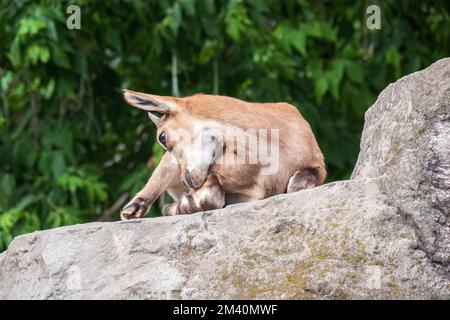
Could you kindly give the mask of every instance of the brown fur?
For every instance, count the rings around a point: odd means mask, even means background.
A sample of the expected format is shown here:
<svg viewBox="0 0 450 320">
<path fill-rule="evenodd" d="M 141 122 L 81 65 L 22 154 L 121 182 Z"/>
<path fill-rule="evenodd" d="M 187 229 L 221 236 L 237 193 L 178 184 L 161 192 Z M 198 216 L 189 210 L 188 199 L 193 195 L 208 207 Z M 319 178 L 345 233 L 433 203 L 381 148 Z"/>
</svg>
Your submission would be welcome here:
<svg viewBox="0 0 450 320">
<path fill-rule="evenodd" d="M 167 214 L 187 213 L 215 208 L 231 203 L 255 200 L 286 192 L 291 192 L 320 185 L 325 181 L 326 173 L 323 156 L 309 125 L 295 107 L 287 103 L 252 103 L 229 97 L 199 94 L 183 98 L 164 97 L 125 90 L 125 96 L 128 102 L 136 107 L 150 111 L 162 112 L 164 116 L 156 120 L 157 128 L 157 136 L 163 131 L 168 132 L 167 146 L 168 150 L 147 184 L 122 211 L 122 219 L 142 217 L 141 199 L 147 199 L 145 202 L 148 208 L 164 190 L 168 190 L 179 203 L 186 203 L 185 209 L 175 205 L 168 206 L 165 210 Z M 262 164 L 214 164 L 208 169 L 206 181 L 199 189 L 186 188 L 183 184 L 183 178 L 186 168 L 183 159 L 179 158 L 178 165 L 174 164 L 174 158 L 171 153 L 178 157 L 181 153 L 179 138 L 169 133 L 181 128 L 191 132 L 198 121 L 213 121 L 226 126 L 243 129 L 278 129 L 280 142 L 279 161 L 279 169 L 275 175 L 260 175 Z M 237 146 L 226 145 L 224 156 L 235 156 Z"/>
</svg>

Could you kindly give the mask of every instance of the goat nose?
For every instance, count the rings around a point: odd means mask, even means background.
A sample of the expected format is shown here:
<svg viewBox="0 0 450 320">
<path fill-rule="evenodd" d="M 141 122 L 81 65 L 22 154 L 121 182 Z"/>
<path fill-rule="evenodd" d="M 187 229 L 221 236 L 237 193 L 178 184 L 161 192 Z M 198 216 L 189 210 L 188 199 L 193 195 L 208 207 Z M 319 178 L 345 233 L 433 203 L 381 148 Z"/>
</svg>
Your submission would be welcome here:
<svg viewBox="0 0 450 320">
<path fill-rule="evenodd" d="M 192 188 L 193 187 L 193 183 L 191 175 L 189 171 L 187 170 L 185 170 L 185 182 L 186 182 L 188 186 Z"/>
</svg>

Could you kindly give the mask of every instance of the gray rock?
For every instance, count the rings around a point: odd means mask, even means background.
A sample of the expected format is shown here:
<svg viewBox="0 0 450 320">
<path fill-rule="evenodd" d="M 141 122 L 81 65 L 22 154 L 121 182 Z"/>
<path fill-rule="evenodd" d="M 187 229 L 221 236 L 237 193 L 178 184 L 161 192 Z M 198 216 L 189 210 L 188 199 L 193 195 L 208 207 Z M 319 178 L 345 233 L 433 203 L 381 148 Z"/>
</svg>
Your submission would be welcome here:
<svg viewBox="0 0 450 320">
<path fill-rule="evenodd" d="M 133 299 L 176 298 L 199 299 L 264 298 L 287 299 L 450 299 L 450 293 L 450 59 L 443 59 L 424 70 L 405 77 L 387 87 L 366 114 L 366 121 L 361 144 L 361 152 L 351 180 L 331 183 L 314 189 L 274 197 L 260 201 L 231 206 L 224 209 L 184 216 L 165 217 L 113 223 L 93 223 L 66 227 L 19 236 L 0 257 L 0 299 Z"/>
</svg>

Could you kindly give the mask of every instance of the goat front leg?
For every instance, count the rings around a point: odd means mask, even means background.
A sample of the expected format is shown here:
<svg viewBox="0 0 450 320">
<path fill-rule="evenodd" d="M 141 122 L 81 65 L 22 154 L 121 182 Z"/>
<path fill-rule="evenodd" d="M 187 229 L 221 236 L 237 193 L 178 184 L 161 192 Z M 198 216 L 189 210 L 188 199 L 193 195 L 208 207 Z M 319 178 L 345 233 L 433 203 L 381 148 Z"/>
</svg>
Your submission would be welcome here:
<svg viewBox="0 0 450 320">
<path fill-rule="evenodd" d="M 214 175 L 209 175 L 202 187 L 196 190 L 191 190 L 182 194 L 182 195 L 177 202 L 166 205 L 163 209 L 163 215 L 189 214 L 197 212 L 212 210 L 222 208 L 225 204 L 225 193 L 222 186 Z"/>
<path fill-rule="evenodd" d="M 171 153 L 166 152 L 157 166 L 143 189 L 137 193 L 133 199 L 122 209 L 120 215 L 122 220 L 129 220 L 143 217 L 148 211 L 156 199 L 169 187 L 174 184 L 179 183 L 180 177 L 180 171 L 175 157 Z"/>
</svg>

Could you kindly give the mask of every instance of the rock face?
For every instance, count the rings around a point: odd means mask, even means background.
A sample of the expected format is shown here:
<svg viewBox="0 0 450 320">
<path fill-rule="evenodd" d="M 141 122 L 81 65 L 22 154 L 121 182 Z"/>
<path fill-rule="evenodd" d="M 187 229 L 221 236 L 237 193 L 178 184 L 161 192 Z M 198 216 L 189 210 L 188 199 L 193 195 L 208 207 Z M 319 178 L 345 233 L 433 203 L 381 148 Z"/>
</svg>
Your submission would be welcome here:
<svg viewBox="0 0 450 320">
<path fill-rule="evenodd" d="M 0 257 L 0 299 L 95 299 L 210 298 L 341 299 L 390 299 L 395 298 L 450 299 L 450 58 L 441 60 L 424 70 L 405 77 L 387 87 L 366 114 L 366 121 L 361 144 L 361 152 L 351 180 L 331 183 L 314 189 L 274 197 L 260 201 L 232 206 L 219 210 L 185 216 L 166 217 L 113 223 L 95 223 L 66 227 L 19 236 Z"/>
</svg>

